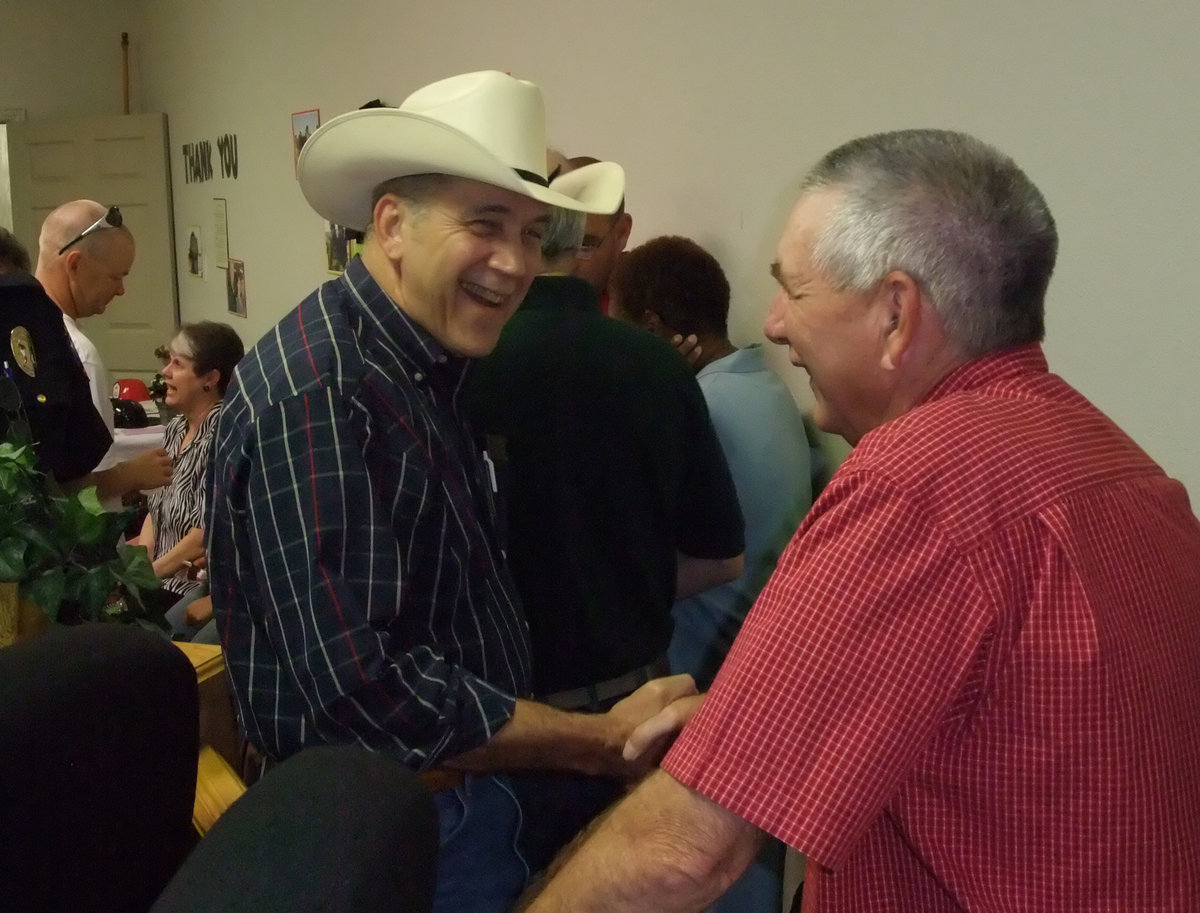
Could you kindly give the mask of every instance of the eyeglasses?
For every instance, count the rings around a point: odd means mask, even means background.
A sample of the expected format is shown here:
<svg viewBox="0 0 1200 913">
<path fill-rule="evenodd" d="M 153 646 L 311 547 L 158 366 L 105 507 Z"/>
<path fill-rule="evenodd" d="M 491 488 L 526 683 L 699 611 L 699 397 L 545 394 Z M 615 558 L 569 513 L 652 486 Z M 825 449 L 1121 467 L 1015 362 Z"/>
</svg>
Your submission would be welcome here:
<svg viewBox="0 0 1200 913">
<path fill-rule="evenodd" d="M 59 249 L 58 254 L 62 255 L 66 250 L 91 234 L 106 227 L 120 228 L 123 224 L 123 217 L 117 206 L 113 205 L 109 207 L 106 213 L 102 217 L 85 229 L 78 235 Z"/>
<path fill-rule="evenodd" d="M 595 253 L 605 242 L 616 226 L 617 220 L 615 219 L 610 222 L 608 229 L 601 236 L 591 235 L 585 235 L 579 247 L 576 251 L 576 257 L 580 259 L 590 259 Z"/>
</svg>

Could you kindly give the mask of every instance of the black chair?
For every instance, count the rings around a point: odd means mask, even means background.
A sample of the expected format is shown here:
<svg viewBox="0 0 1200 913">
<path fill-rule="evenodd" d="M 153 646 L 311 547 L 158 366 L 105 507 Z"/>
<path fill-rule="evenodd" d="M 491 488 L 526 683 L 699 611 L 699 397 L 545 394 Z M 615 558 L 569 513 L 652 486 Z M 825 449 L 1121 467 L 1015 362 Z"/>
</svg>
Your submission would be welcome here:
<svg viewBox="0 0 1200 913">
<path fill-rule="evenodd" d="M 352 746 L 310 748 L 292 757 L 265 775 L 228 809 L 205 836 L 151 910 L 156 913 L 424 913 L 433 907 L 439 826 L 432 796 L 414 772 L 390 758 Z"/>
<path fill-rule="evenodd" d="M 0 905 L 10 913 L 53 911 L 134 913 L 148 909 L 196 842 L 191 823 L 198 749 L 198 704 L 196 675 L 185 655 L 157 635 L 133 626 L 91 624 L 60 628 L 0 650 Z"/>
<path fill-rule="evenodd" d="M 144 913 L 153 906 L 153 913 L 318 913 L 427 913 L 433 905 L 439 828 L 432 797 L 418 776 L 395 760 L 353 746 L 313 748 L 280 764 L 238 799 L 199 843 L 192 822 L 199 750 L 199 711 L 195 668 L 183 652 L 156 634 L 132 625 L 93 624 L 60 628 L 0 650 L 0 908 L 7 913 Z"/>
</svg>

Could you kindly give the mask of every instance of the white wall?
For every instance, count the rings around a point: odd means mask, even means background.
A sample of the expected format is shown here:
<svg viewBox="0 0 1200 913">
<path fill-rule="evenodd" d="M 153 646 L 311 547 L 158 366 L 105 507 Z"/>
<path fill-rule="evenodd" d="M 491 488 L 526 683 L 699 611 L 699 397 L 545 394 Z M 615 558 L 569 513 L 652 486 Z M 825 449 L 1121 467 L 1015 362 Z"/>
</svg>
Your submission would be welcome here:
<svg viewBox="0 0 1200 913">
<path fill-rule="evenodd" d="M 708 0 L 609 0 L 605 3 L 473 0 L 267 4 L 253 0 L 144 0 L 126 26 L 127 3 L 110 2 L 103 30 L 81 2 L 77 21 L 65 22 L 58 4 L 54 18 L 92 58 L 113 54 L 120 29 L 128 29 L 135 45 L 135 103 L 171 116 L 177 234 L 195 222 L 211 233 L 211 198 L 228 197 L 231 255 L 245 259 L 251 311 L 246 321 L 226 315 L 222 272 L 210 269 L 204 281 L 180 275 L 182 317 L 230 320 L 252 341 L 324 277 L 321 221 L 305 207 L 292 174 L 289 113 L 319 106 L 325 119 L 377 96 L 394 105 L 420 84 L 467 69 L 499 68 L 543 85 L 552 141 L 567 151 L 613 158 L 627 167 L 635 244 L 663 232 L 688 234 L 711 248 L 724 263 L 735 291 L 734 341 L 756 340 L 772 286 L 766 270 L 796 180 L 821 153 L 854 135 L 907 126 L 941 126 L 971 131 L 1015 156 L 1046 194 L 1060 224 L 1061 255 L 1048 306 L 1048 351 L 1053 367 L 1082 389 L 1200 497 L 1200 432 L 1194 419 L 1200 386 L 1191 344 L 1200 337 L 1200 314 L 1188 294 L 1200 236 L 1200 183 L 1194 179 L 1200 136 L 1200 4 L 1192 0 L 1148 0 L 1139 4 L 1097 4 L 1083 0 L 919 0 L 915 3 L 773 0 L 719 3 Z M 93 62 L 96 99 L 76 95 L 34 45 L 0 36 L 0 107 L 23 102 L 8 99 L 8 52 L 20 56 L 31 114 L 85 113 L 84 100 L 110 112 L 110 67 Z M 180 145 L 227 133 L 239 136 L 239 178 L 185 185 Z M 32 19 L 36 0 L 4 0 L 11 7 Z M 800 398 L 807 396 L 803 378 L 781 366 Z M 38 41 L 51 41 L 42 15 Z"/>
<path fill-rule="evenodd" d="M 0 7 L 0 109 L 25 108 L 29 120 L 92 114 L 121 114 L 123 109 L 121 32 L 133 33 L 141 19 L 136 0 L 52 0 L 4 0 Z M 131 52 L 131 110 L 136 112 L 140 99 L 135 93 L 133 56 Z"/>
</svg>

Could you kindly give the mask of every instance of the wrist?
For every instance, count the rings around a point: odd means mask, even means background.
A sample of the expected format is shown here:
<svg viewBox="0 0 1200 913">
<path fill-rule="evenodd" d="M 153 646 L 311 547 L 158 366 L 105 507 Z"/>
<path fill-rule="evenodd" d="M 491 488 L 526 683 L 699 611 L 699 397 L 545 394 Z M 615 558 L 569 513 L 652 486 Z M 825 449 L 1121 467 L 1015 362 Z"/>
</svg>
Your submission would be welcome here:
<svg viewBox="0 0 1200 913">
<path fill-rule="evenodd" d="M 593 776 L 621 776 L 628 771 L 622 756 L 626 729 L 608 713 L 573 712 L 569 714 L 573 725 L 579 733 L 578 746 L 572 767 L 581 773 Z"/>
</svg>

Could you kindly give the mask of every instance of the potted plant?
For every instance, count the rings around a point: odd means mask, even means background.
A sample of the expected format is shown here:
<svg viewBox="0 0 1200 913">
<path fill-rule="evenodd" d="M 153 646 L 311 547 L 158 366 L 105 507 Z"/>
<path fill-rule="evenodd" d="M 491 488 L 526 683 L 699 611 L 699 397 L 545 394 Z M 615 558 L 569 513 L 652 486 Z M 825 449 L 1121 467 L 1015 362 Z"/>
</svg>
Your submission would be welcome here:
<svg viewBox="0 0 1200 913">
<path fill-rule="evenodd" d="M 16 627 L 11 618 L 19 615 L 22 602 L 28 622 L 30 606 L 36 606 L 50 621 L 109 620 L 125 621 L 137 617 L 142 606 L 140 592 L 160 586 L 145 548 L 122 543 L 122 535 L 131 517 L 131 511 L 107 512 L 99 501 L 94 486 L 66 495 L 36 465 L 34 450 L 17 434 L 12 432 L 0 444 L 0 591 L 0 615 L 9 615 L 8 628 Z M 0 617 L 0 646 L 4 643 L 6 623 Z M 133 607 L 126 603 L 125 596 L 133 598 Z"/>
</svg>

